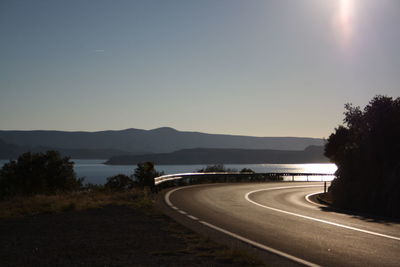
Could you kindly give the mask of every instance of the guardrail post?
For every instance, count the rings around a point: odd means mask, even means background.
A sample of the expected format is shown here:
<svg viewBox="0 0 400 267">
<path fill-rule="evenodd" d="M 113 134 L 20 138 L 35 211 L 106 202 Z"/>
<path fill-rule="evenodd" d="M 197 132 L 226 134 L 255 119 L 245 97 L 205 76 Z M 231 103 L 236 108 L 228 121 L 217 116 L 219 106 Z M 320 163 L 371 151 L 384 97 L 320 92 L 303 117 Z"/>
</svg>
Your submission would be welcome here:
<svg viewBox="0 0 400 267">
<path fill-rule="evenodd" d="M 326 180 L 324 183 L 324 193 L 326 193 L 327 185 Z"/>
</svg>

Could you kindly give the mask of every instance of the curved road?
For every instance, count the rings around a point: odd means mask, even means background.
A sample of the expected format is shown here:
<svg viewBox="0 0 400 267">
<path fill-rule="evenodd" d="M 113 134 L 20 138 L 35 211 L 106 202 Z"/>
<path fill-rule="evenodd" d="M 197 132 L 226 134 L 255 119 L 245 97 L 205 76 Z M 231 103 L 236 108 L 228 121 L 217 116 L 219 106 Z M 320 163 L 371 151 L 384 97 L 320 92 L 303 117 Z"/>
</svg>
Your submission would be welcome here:
<svg viewBox="0 0 400 267">
<path fill-rule="evenodd" d="M 217 184 L 192 186 L 176 188 L 167 192 L 164 197 L 166 203 L 176 216 L 183 216 L 190 219 L 193 224 L 200 224 L 216 231 L 221 232 L 265 251 L 278 255 L 283 259 L 311 266 L 315 265 L 330 266 L 400 266 L 400 226 L 399 222 L 376 221 L 341 213 L 324 211 L 324 206 L 315 204 L 307 200 L 305 196 L 323 191 L 323 183 L 287 183 L 279 183 Z"/>
</svg>

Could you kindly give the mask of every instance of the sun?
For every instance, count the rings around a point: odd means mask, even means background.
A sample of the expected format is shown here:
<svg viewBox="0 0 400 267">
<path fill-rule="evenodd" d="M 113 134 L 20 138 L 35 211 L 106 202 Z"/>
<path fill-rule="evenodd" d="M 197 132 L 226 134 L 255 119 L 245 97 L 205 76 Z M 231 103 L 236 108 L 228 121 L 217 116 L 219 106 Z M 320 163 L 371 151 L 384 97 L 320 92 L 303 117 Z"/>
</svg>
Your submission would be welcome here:
<svg viewBox="0 0 400 267">
<path fill-rule="evenodd" d="M 354 24 L 354 0 L 338 0 L 337 12 L 334 17 L 334 26 L 339 36 L 339 40 L 343 47 L 347 47 L 350 43 L 353 36 Z"/>
</svg>

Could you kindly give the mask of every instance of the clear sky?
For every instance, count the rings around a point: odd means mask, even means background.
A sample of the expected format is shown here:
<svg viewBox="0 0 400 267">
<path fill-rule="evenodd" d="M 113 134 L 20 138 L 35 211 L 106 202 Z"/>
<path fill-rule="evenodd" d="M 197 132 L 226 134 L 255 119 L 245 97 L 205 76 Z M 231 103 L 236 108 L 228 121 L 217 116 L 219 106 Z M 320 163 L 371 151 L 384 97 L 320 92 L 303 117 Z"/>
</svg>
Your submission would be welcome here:
<svg viewBox="0 0 400 267">
<path fill-rule="evenodd" d="M 35 1 L 1 0 L 0 5 L 0 130 L 28 130 L 35 129 L 96 131 L 97 130 L 135 128 L 149 129 L 168 126 L 181 130 L 262 136 L 293 136 L 326 137 L 342 122 L 345 103 L 351 102 L 364 107 L 375 94 L 382 94 L 398 98 L 400 93 L 400 0 L 240 0 L 180 0 L 105 1 L 97 0 Z"/>
</svg>

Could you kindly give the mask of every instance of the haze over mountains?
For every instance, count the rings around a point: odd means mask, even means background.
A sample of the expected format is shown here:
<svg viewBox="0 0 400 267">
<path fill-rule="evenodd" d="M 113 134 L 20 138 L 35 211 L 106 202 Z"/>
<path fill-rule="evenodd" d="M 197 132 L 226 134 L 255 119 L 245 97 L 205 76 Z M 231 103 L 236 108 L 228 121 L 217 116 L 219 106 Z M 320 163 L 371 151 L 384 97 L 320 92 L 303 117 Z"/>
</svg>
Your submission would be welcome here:
<svg viewBox="0 0 400 267">
<path fill-rule="evenodd" d="M 219 134 L 211 134 L 196 132 L 179 131 L 172 128 L 164 127 L 151 130 L 133 129 L 114 131 L 84 132 L 48 131 L 0 131 L 0 152 L 0 158 L 6 158 L 15 157 L 15 155 L 22 151 L 40 151 L 52 149 L 60 150 L 63 155 L 71 156 L 73 158 L 93 158 L 106 159 L 114 156 L 159 153 L 170 153 L 178 150 L 198 148 L 246 149 L 257 149 L 302 151 L 309 146 L 319 146 L 323 145 L 323 140 L 318 138 L 280 137 L 261 137 L 243 136 Z"/>
</svg>

